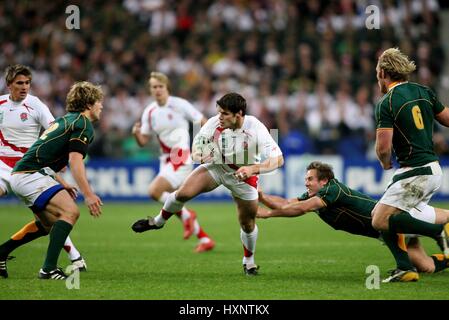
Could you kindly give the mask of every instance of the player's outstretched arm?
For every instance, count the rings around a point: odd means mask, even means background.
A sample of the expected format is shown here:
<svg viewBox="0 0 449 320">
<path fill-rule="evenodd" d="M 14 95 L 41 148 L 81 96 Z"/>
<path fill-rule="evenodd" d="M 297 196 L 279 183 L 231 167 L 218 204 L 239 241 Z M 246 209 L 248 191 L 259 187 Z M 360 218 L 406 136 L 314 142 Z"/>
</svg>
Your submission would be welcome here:
<svg viewBox="0 0 449 320">
<path fill-rule="evenodd" d="M 265 194 L 262 190 L 258 190 L 259 199 L 259 203 L 260 202 L 266 206 L 271 209 L 279 209 L 291 203 L 294 203 L 299 201 L 298 199 L 294 198 L 290 199 L 286 199 L 282 197 L 274 195 Z"/>
<path fill-rule="evenodd" d="M 69 152 L 69 164 L 71 171 L 72 175 L 80 189 L 85 198 L 85 202 L 89 209 L 91 215 L 98 218 L 101 214 L 101 207 L 103 203 L 99 197 L 93 192 L 89 184 L 86 176 L 86 172 L 83 160 L 83 155 L 78 152 Z"/>
<path fill-rule="evenodd" d="M 299 201 L 285 205 L 282 208 L 270 210 L 263 208 L 259 208 L 257 214 L 257 218 L 285 217 L 295 217 L 303 215 L 308 212 L 317 210 L 325 206 L 323 202 L 319 197 L 315 196 L 311 198 L 303 201 Z"/>
</svg>

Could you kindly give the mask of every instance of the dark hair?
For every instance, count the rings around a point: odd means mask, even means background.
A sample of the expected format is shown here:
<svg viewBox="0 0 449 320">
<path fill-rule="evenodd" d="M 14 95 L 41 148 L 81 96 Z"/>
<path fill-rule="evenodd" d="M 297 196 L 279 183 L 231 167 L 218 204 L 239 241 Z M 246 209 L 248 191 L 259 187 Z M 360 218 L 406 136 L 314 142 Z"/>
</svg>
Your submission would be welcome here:
<svg viewBox="0 0 449 320">
<path fill-rule="evenodd" d="M 329 180 L 334 179 L 334 174 L 332 166 L 326 164 L 319 161 L 313 161 L 307 166 L 307 170 L 310 170 L 315 169 L 317 172 L 317 179 L 321 181 L 325 179 Z"/>
<path fill-rule="evenodd" d="M 30 68 L 26 66 L 20 64 L 16 64 L 7 67 L 5 73 L 5 80 L 7 85 L 10 85 L 18 75 L 23 75 L 31 80 L 32 78 L 32 74 Z"/>
<path fill-rule="evenodd" d="M 217 105 L 221 107 L 222 109 L 227 110 L 235 114 L 239 112 L 240 111 L 242 111 L 242 115 L 243 117 L 246 113 L 246 101 L 240 94 L 233 92 L 226 94 L 218 100 L 216 101 Z"/>
</svg>

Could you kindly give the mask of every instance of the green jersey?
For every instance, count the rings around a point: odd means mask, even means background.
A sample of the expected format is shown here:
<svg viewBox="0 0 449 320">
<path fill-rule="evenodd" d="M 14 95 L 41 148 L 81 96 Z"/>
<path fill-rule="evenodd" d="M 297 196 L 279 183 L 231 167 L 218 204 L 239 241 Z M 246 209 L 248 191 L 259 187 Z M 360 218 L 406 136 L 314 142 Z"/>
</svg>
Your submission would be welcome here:
<svg viewBox="0 0 449 320">
<path fill-rule="evenodd" d="M 386 93 L 378 103 L 375 110 L 376 126 L 377 129 L 393 129 L 393 147 L 398 162 L 401 167 L 412 167 L 421 166 L 439 159 L 434 151 L 432 138 L 435 115 L 443 111 L 444 107 L 438 100 L 432 90 L 427 87 L 414 83 L 405 82 L 395 86 Z"/>
<path fill-rule="evenodd" d="M 85 156 L 88 145 L 92 142 L 94 135 L 93 127 L 89 119 L 78 112 L 72 113 L 70 112 L 55 121 L 40 137 L 25 154 L 21 160 L 14 167 L 13 172 L 34 172 L 46 167 L 50 167 L 53 171 L 58 172 L 66 166 L 68 162 L 68 157 L 70 152 L 78 152 Z"/>
<path fill-rule="evenodd" d="M 380 233 L 372 227 L 371 220 L 372 222 L 371 212 L 376 204 L 376 201 L 370 197 L 348 187 L 336 179 L 332 179 L 315 194 L 324 202 L 324 207 L 317 211 L 320 218 L 334 229 L 341 230 L 354 234 L 376 238 L 379 238 Z M 298 198 L 298 200 L 305 200 L 310 198 L 307 192 Z"/>
</svg>

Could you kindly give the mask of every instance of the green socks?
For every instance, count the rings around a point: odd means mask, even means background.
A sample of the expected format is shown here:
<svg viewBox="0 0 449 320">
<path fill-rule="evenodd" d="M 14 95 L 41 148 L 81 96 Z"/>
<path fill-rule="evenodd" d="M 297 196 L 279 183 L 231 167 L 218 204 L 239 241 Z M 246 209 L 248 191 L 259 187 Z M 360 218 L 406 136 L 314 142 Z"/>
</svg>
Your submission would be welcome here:
<svg viewBox="0 0 449 320">
<path fill-rule="evenodd" d="M 392 215 L 389 218 L 389 231 L 396 233 L 411 234 L 418 234 L 431 237 L 434 237 L 441 234 L 444 225 L 440 224 L 433 224 L 416 219 L 412 217 L 409 213 L 403 211 L 398 214 Z"/>
<path fill-rule="evenodd" d="M 397 268 L 403 270 L 412 270 L 413 266 L 410 260 L 408 255 L 406 246 L 404 236 L 403 234 L 398 234 L 388 231 L 382 231 L 382 237 L 386 245 L 387 245 L 395 260 L 397 265 Z"/>
<path fill-rule="evenodd" d="M 49 245 L 47 251 L 47 255 L 43 267 L 43 271 L 48 272 L 56 269 L 59 255 L 62 248 L 66 239 L 73 227 L 72 225 L 62 220 L 58 220 L 53 226 L 50 232 L 50 238 Z"/>
<path fill-rule="evenodd" d="M 0 258 L 5 258 L 14 250 L 20 246 L 38 238 L 44 236 L 48 235 L 48 232 L 45 230 L 40 221 L 36 220 L 29 223 L 16 233 L 8 240 L 1 245 L 0 246 Z"/>
</svg>

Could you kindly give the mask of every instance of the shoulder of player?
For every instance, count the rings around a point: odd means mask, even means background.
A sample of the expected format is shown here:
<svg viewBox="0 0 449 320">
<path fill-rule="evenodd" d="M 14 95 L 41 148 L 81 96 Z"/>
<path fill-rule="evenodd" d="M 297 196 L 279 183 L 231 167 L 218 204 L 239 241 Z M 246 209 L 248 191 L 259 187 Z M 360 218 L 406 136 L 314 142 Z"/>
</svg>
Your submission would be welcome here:
<svg viewBox="0 0 449 320">
<path fill-rule="evenodd" d="M 2 103 L 2 104 L 8 101 L 9 95 L 10 94 L 3 94 L 5 95 L 0 95 L 0 103 Z"/>
<path fill-rule="evenodd" d="M 63 122 L 67 124 L 70 127 L 74 129 L 75 128 L 89 130 L 93 130 L 93 126 L 91 122 L 86 116 L 81 113 L 77 112 L 73 112 L 75 113 L 68 113 L 66 114 L 62 117 L 58 119 L 59 122 Z"/>
<path fill-rule="evenodd" d="M 207 121 L 203 127 L 207 126 L 208 128 L 209 126 L 212 127 L 216 128 L 220 127 L 219 120 L 219 115 L 215 115 L 207 120 Z"/>
<path fill-rule="evenodd" d="M 143 111 L 143 114 L 148 113 L 152 110 L 156 108 L 157 108 L 157 104 L 156 101 L 154 101 L 152 102 L 145 107 Z"/>
<path fill-rule="evenodd" d="M 426 86 L 425 85 L 414 82 L 409 82 L 406 84 L 410 87 L 417 87 L 423 89 L 427 91 L 432 91 L 430 87 Z"/>
<path fill-rule="evenodd" d="M 330 180 L 318 191 L 322 196 L 326 196 L 325 195 L 335 191 L 341 189 L 341 184 L 336 178 Z"/>
<path fill-rule="evenodd" d="M 33 108 L 37 111 L 39 111 L 43 109 L 49 109 L 49 107 L 41 100 L 36 96 L 30 94 L 29 93 L 25 99 L 24 99 L 23 103 Z"/>
<path fill-rule="evenodd" d="M 250 115 L 245 115 L 245 119 L 243 125 L 244 129 L 259 128 L 264 127 L 262 128 L 266 128 L 266 127 L 259 119 L 254 116 Z"/>
<path fill-rule="evenodd" d="M 387 93 L 383 96 L 376 106 L 376 109 L 380 110 L 381 109 L 386 108 L 390 111 L 394 113 L 393 114 L 397 112 L 400 107 L 407 101 L 407 95 L 403 90 L 403 88 L 394 87 L 393 89 L 392 89 Z"/>
<path fill-rule="evenodd" d="M 168 107 L 175 109 L 183 109 L 190 106 L 193 107 L 192 103 L 191 103 L 187 100 L 183 98 L 175 96 L 169 96 L 167 103 Z"/>
<path fill-rule="evenodd" d="M 352 197 L 350 198 L 355 198 L 367 200 L 372 202 L 376 202 L 374 199 L 369 196 L 362 193 L 356 190 L 351 188 L 345 184 L 341 182 L 336 179 L 333 179 L 336 186 L 338 186 L 338 188 L 342 190 L 343 193 L 347 196 Z"/>
<path fill-rule="evenodd" d="M 410 102 L 413 97 L 417 97 L 417 90 L 423 90 L 429 93 L 432 90 L 428 87 L 417 83 L 411 82 L 407 82 L 397 86 L 392 89 L 390 93 L 389 106 L 390 104 L 394 113 L 398 112 L 404 105 Z"/>
<path fill-rule="evenodd" d="M 392 94 L 392 91 L 389 91 L 377 102 L 376 107 L 376 108 L 389 107 L 391 94 Z"/>
<path fill-rule="evenodd" d="M 269 130 L 260 120 L 253 116 L 249 115 L 245 115 L 245 120 L 243 124 L 242 129 L 246 131 L 244 132 L 251 133 L 255 136 L 266 136 L 268 132 L 269 135 Z"/>
</svg>

